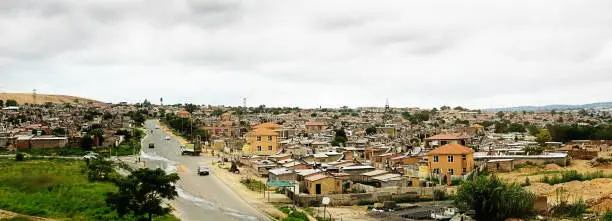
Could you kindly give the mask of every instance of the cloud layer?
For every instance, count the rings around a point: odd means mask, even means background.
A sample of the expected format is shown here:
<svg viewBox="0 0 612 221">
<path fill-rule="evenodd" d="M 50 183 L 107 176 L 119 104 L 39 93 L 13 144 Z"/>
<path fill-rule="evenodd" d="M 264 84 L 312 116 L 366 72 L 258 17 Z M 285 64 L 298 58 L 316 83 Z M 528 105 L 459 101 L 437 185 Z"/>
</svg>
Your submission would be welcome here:
<svg viewBox="0 0 612 221">
<path fill-rule="evenodd" d="M 152 100 L 157 101 L 161 96 L 169 103 L 189 102 L 207 104 L 241 105 L 241 97 L 247 97 L 249 105 L 318 107 L 361 106 L 383 106 L 387 97 L 393 106 L 428 107 L 447 105 L 461 105 L 474 108 L 561 103 L 583 103 L 612 100 L 612 2 L 608 1 L 444 1 L 265 1 L 209 0 L 167 1 L 163 0 L 45 1 L 24 1 L 0 1 L 0 92 L 27 92 L 35 88 L 41 93 L 55 93 L 82 96 L 110 102 Z"/>
</svg>

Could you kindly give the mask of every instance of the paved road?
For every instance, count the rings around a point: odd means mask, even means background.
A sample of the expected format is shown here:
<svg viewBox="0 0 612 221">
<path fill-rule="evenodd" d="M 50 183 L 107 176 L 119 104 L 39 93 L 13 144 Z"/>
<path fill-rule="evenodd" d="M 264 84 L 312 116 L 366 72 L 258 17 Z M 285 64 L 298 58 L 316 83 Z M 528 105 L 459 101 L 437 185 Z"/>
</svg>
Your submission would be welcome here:
<svg viewBox="0 0 612 221">
<path fill-rule="evenodd" d="M 165 140 L 165 137 L 170 135 L 159 129 L 155 129 L 155 121 L 150 120 L 145 122 L 145 126 L 148 134 L 143 140 L 143 150 L 140 157 L 145 160 L 148 168 L 161 168 L 168 172 L 176 172 L 178 167 L 180 180 L 177 184 L 177 190 L 179 193 L 179 198 L 173 201 L 173 205 L 181 215 L 181 220 L 212 220 L 216 221 L 233 220 L 268 220 L 268 218 L 262 213 L 253 208 L 226 185 L 214 175 L 206 176 L 198 176 L 196 173 L 197 166 L 204 162 L 214 160 L 210 156 L 181 156 L 180 151 L 180 143 L 176 140 Z M 154 143 L 156 148 L 148 149 L 148 143 Z"/>
</svg>

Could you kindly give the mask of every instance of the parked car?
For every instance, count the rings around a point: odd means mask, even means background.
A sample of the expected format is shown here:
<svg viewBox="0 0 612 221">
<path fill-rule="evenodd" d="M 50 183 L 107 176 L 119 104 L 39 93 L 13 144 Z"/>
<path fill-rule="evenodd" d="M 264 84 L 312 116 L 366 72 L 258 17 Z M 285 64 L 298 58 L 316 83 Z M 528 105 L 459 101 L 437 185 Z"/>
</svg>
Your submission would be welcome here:
<svg viewBox="0 0 612 221">
<path fill-rule="evenodd" d="M 166 140 L 171 140 L 170 136 L 166 136 L 165 139 Z"/>
<path fill-rule="evenodd" d="M 154 143 L 149 143 L 149 148 L 154 148 L 154 146 L 155 148 Z"/>
<path fill-rule="evenodd" d="M 208 167 L 206 166 L 199 166 L 197 170 L 198 175 L 202 176 L 206 176 L 210 174 L 210 171 Z"/>
</svg>

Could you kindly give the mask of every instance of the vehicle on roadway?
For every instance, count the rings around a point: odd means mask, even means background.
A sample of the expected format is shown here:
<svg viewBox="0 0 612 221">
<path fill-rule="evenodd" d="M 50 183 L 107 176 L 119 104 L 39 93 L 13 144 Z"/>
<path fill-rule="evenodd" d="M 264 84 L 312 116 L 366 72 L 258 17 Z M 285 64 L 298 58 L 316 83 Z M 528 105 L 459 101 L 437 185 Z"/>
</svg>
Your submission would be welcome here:
<svg viewBox="0 0 612 221">
<path fill-rule="evenodd" d="M 199 156 L 201 152 L 201 148 L 200 145 L 192 144 L 193 143 L 189 143 L 185 145 L 182 145 L 181 148 L 181 155 L 186 155 Z"/>
<path fill-rule="evenodd" d="M 160 129 L 159 125 L 155 125 L 155 129 Z"/>
<path fill-rule="evenodd" d="M 166 136 L 165 139 L 166 140 L 171 140 L 170 136 Z"/>
<path fill-rule="evenodd" d="M 197 170 L 198 175 L 203 176 L 208 176 L 210 173 L 210 169 L 206 166 L 199 166 Z"/>
<path fill-rule="evenodd" d="M 88 154 L 83 156 L 83 159 L 97 159 L 99 156 L 100 155 L 94 152 L 89 152 Z"/>
<path fill-rule="evenodd" d="M 155 148 L 154 143 L 149 143 L 149 148 L 154 148 L 154 146 Z"/>
</svg>

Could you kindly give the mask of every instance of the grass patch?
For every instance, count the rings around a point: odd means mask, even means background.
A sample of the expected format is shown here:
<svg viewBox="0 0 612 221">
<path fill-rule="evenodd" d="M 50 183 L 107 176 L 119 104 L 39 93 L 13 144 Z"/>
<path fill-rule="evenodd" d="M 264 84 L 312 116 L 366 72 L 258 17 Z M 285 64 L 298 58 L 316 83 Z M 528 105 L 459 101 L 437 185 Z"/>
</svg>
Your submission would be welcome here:
<svg viewBox="0 0 612 221">
<path fill-rule="evenodd" d="M 565 171 L 561 173 L 561 176 L 544 176 L 540 181 L 540 182 L 545 183 L 552 185 L 568 182 L 575 181 L 586 181 L 598 178 L 612 178 L 612 175 L 604 175 L 602 170 L 599 171 L 582 174 L 574 170 L 570 170 L 572 171 Z"/>
<path fill-rule="evenodd" d="M 266 185 L 262 182 L 258 180 L 249 178 L 250 179 L 244 179 L 240 181 L 245 186 L 252 191 L 261 192 L 265 191 L 266 187 Z"/>
<path fill-rule="evenodd" d="M 54 155 L 59 156 L 81 156 L 85 155 L 90 152 L 86 151 L 80 148 L 77 148 L 68 147 L 64 148 L 52 148 L 38 149 L 34 148 L 20 149 L 17 151 L 20 153 L 26 153 L 35 156 L 50 156 Z M 0 151 L 0 155 L 9 154 L 15 154 L 18 153 L 14 151 L 10 152 L 5 148 L 1 148 Z M 97 152 L 96 148 L 91 150 L 91 151 L 96 152 Z"/>
<path fill-rule="evenodd" d="M 86 174 L 85 162 L 80 160 L 46 159 L 27 160 L 20 162 L 8 159 L 0 159 L 0 208 L 22 214 L 65 220 L 135 220 L 133 216 L 120 217 L 105 204 L 106 192 L 114 192 L 118 190 L 114 184 L 107 182 L 89 182 Z M 158 217 L 154 220 L 179 220 L 172 216 Z"/>
<path fill-rule="evenodd" d="M 534 173 L 528 174 L 522 174 L 519 176 L 530 176 L 543 175 L 558 174 L 563 172 L 565 171 L 555 170 L 553 171 L 539 171 Z"/>
</svg>

